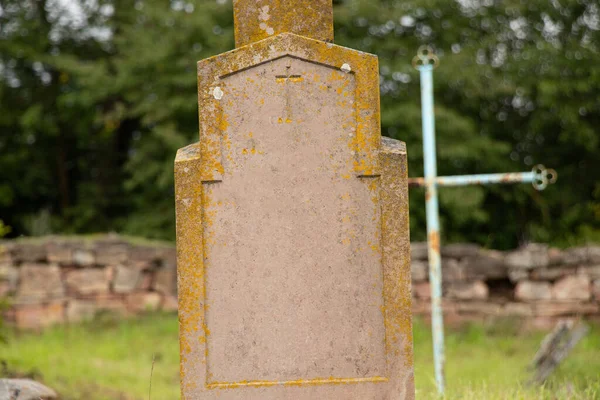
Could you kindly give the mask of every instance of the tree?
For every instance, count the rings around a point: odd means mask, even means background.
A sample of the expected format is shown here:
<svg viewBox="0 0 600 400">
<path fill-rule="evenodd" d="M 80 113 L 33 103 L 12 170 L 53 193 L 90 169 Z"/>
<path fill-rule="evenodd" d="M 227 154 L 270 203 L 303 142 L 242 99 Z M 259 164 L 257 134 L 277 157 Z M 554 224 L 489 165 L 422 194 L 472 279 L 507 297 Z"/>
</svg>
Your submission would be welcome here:
<svg viewBox="0 0 600 400">
<path fill-rule="evenodd" d="M 597 127 L 600 108 L 598 69 L 593 67 L 599 60 L 597 44 L 600 28 L 600 9 L 594 1 L 563 2 L 527 1 L 494 1 L 450 2 L 441 0 L 400 2 L 355 0 L 347 2 L 340 12 L 338 42 L 380 55 L 382 80 L 383 132 L 408 142 L 410 176 L 422 176 L 421 134 L 418 103 L 418 76 L 410 67 L 410 61 L 420 44 L 434 44 L 442 64 L 435 72 L 436 108 L 439 174 L 462 174 L 527 170 L 539 162 L 558 169 L 560 176 L 558 185 L 539 194 L 527 186 L 443 189 L 441 195 L 443 233 L 450 241 L 467 240 L 502 248 L 511 247 L 525 240 L 540 240 L 563 244 L 579 240 L 599 239 L 598 184 L 600 166 Z M 414 238 L 423 239 L 425 230 L 422 191 L 411 191 L 411 232 Z"/>
</svg>

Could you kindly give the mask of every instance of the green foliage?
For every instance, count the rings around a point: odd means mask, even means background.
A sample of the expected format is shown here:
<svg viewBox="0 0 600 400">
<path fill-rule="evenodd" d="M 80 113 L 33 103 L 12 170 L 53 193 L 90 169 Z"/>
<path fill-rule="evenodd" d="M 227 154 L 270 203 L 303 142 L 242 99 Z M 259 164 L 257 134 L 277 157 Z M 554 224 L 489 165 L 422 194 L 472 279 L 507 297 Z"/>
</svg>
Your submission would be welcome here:
<svg viewBox="0 0 600 400">
<path fill-rule="evenodd" d="M 538 162 L 558 170 L 559 182 L 540 194 L 529 186 L 442 188 L 440 200 L 445 241 L 474 241 L 491 247 L 506 248 L 528 240 L 541 240 L 563 245 L 600 239 L 600 141 L 597 129 L 600 124 L 599 20 L 597 2 L 590 0 L 551 2 L 541 0 L 464 2 L 441 0 L 347 0 L 335 2 L 336 43 L 377 54 L 380 58 L 382 121 L 382 133 L 408 142 L 410 176 L 422 176 L 422 162 L 419 79 L 410 62 L 420 44 L 433 44 L 441 60 L 435 72 L 436 117 L 439 173 L 446 175 L 530 170 Z M 176 149 L 198 139 L 195 61 L 233 48 L 231 1 L 187 0 L 99 0 L 93 3 L 77 0 L 68 2 L 82 11 L 74 16 L 51 0 L 3 0 L 0 13 L 0 167 L 0 216 L 14 228 L 13 235 L 32 234 L 42 212 L 48 212 L 43 231 L 71 233 L 114 231 L 165 239 L 174 238 L 173 161 Z M 425 239 L 424 193 L 417 189 L 411 191 L 411 238 Z"/>
<path fill-rule="evenodd" d="M 409 64 L 419 44 L 433 44 L 440 59 L 440 66 L 434 72 L 435 85 L 439 173 L 445 175 L 529 170 L 540 162 L 559 171 L 559 183 L 539 194 L 527 185 L 500 187 L 442 188 L 440 201 L 444 237 L 450 241 L 470 240 L 498 248 L 511 247 L 525 240 L 541 240 L 561 244 L 597 239 L 600 225 L 597 185 L 600 168 L 600 151 L 597 127 L 600 120 L 600 75 L 595 67 L 600 60 L 597 44 L 599 37 L 598 8 L 593 1 L 565 2 L 527 1 L 456 2 L 440 0 L 418 1 L 382 1 L 350 0 L 338 12 L 338 42 L 377 54 L 380 58 L 382 81 L 382 133 L 407 141 L 410 176 L 422 175 L 422 159 L 418 75 Z M 411 194 L 411 234 L 414 239 L 424 239 L 423 191 L 413 190 Z"/>
<path fill-rule="evenodd" d="M 0 221 L 0 238 L 1 238 L 9 234 L 11 231 L 12 230 L 10 226 L 5 225 L 3 221 L 1 219 Z"/>
</svg>

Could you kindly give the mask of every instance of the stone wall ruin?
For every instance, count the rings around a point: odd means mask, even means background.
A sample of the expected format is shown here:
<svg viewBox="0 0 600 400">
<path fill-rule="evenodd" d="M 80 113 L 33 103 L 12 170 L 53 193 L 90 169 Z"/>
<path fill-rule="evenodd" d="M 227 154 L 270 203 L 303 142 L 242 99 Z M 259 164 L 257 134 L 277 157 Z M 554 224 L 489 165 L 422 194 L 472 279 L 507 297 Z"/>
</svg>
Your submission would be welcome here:
<svg viewBox="0 0 600 400">
<path fill-rule="evenodd" d="M 52 237 L 0 241 L 0 298 L 8 298 L 9 308 L 4 314 L 7 321 L 20 328 L 35 329 L 59 323 L 72 323 L 92 318 L 104 310 L 126 316 L 157 310 L 176 311 L 176 252 L 173 244 L 144 242 L 112 235 L 87 238 L 70 238 Z M 600 319 L 600 246 L 589 245 L 561 250 L 542 244 L 530 244 L 519 249 L 505 252 L 484 249 L 474 244 L 451 244 L 442 248 L 444 315 L 448 323 L 506 317 L 517 318 L 537 327 L 550 327 L 558 318 L 577 317 Z M 413 313 L 427 317 L 429 313 L 430 286 L 428 281 L 427 248 L 425 243 L 413 243 L 411 252 Z"/>
<path fill-rule="evenodd" d="M 52 237 L 0 241 L 0 298 L 7 298 L 9 307 L 3 317 L 18 328 L 36 329 L 59 323 L 70 323 L 90 319 L 104 310 L 123 316 L 134 315 L 146 311 L 169 310 L 175 311 L 177 307 L 176 294 L 176 253 L 173 245 L 130 241 L 115 234 L 88 238 L 74 238 Z"/>
</svg>

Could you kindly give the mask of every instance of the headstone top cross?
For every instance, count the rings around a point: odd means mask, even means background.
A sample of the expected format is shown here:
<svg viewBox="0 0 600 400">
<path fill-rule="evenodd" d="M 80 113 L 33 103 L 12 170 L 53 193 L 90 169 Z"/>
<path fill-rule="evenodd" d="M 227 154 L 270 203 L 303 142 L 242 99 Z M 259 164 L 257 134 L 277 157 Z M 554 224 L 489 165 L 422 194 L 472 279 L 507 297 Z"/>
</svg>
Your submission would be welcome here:
<svg viewBox="0 0 600 400">
<path fill-rule="evenodd" d="M 288 32 L 315 39 L 328 42 L 333 42 L 333 13 L 332 0 L 306 0 L 302 1 L 288 0 L 234 0 L 235 47 L 240 47 L 278 34 Z"/>
</svg>

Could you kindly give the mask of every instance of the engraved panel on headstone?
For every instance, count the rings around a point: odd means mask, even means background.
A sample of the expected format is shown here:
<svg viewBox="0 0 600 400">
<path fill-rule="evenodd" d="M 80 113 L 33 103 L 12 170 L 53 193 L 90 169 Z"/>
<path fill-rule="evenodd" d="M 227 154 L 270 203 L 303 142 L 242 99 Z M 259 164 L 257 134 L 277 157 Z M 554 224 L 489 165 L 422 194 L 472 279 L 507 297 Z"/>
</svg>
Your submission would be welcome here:
<svg viewBox="0 0 600 400">
<path fill-rule="evenodd" d="M 357 127 L 354 114 L 355 83 L 353 74 L 291 57 L 282 57 L 223 78 L 223 118 L 228 122 L 223 134 L 223 181 L 206 186 L 206 214 L 211 216 L 203 221 L 205 239 L 211 246 L 205 258 L 206 278 L 206 324 L 209 331 L 207 369 L 211 382 L 272 381 L 289 381 L 327 377 L 358 378 L 385 376 L 385 331 L 382 310 L 382 279 L 380 245 L 381 229 L 378 198 L 379 178 L 356 178 L 352 172 L 354 157 L 348 144 Z"/>
</svg>

